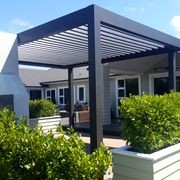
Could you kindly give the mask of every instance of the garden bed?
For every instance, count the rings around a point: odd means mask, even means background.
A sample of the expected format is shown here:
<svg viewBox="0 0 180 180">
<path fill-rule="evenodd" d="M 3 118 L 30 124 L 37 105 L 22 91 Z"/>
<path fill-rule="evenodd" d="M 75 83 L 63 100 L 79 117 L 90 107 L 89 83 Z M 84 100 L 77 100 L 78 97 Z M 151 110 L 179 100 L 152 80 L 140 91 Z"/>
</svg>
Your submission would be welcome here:
<svg viewBox="0 0 180 180">
<path fill-rule="evenodd" d="M 125 146 L 121 148 L 114 149 L 112 150 L 113 156 L 113 164 L 114 166 L 113 171 L 114 175 L 113 179 L 116 180 L 130 179 L 147 180 L 157 180 L 164 179 L 179 180 L 180 174 L 180 143 L 175 145 L 174 145 L 156 152 L 149 154 L 139 153 L 131 151 L 128 150 L 129 146 Z"/>
</svg>

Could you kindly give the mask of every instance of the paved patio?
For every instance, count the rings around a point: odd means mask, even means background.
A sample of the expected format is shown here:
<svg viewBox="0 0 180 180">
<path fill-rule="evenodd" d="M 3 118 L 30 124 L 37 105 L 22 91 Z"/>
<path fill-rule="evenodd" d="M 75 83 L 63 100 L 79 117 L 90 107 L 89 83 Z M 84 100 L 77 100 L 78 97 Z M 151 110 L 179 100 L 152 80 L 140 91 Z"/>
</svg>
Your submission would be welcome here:
<svg viewBox="0 0 180 180">
<path fill-rule="evenodd" d="M 119 137 L 117 136 L 111 136 L 105 135 L 103 138 L 103 142 L 107 147 L 112 148 L 116 148 L 121 147 L 125 145 L 126 145 L 126 141 L 125 141 Z M 82 140 L 87 144 L 90 144 L 90 138 L 88 133 L 80 133 L 81 135 Z"/>
<path fill-rule="evenodd" d="M 121 138 L 121 134 L 120 121 L 116 120 L 114 120 L 113 119 L 112 124 L 108 125 L 104 125 L 103 128 L 103 135 L 104 133 L 103 139 L 103 143 L 108 147 L 111 149 L 112 148 L 116 148 L 121 147 L 125 145 L 126 145 L 126 141 L 125 141 Z M 86 146 L 87 152 L 90 152 L 90 128 L 89 121 L 85 122 L 81 122 L 75 123 L 75 128 L 74 126 L 75 131 L 76 131 L 80 134 L 83 141 L 85 142 Z M 69 126 L 69 119 L 65 117 L 61 119 L 61 125 L 62 125 L 64 130 L 66 130 Z"/>
<path fill-rule="evenodd" d="M 115 136 L 119 136 L 120 138 L 121 134 L 120 121 L 111 121 L 114 122 L 109 125 L 103 125 L 103 134 L 106 135 Z M 89 121 L 85 122 L 81 122 L 75 123 L 74 127 L 75 131 L 86 133 L 90 133 L 90 125 Z M 69 122 L 68 118 L 62 118 L 61 120 L 62 122 L 61 124 L 65 130 L 66 129 L 69 127 Z"/>
<path fill-rule="evenodd" d="M 103 142 L 105 145 L 106 146 L 110 148 L 111 149 L 121 147 L 126 145 L 126 141 L 125 141 L 119 137 L 117 136 L 113 136 L 105 135 L 103 138 Z M 90 138 L 89 133 L 80 133 L 81 135 L 81 137 L 83 141 L 86 145 L 86 149 L 89 154 L 90 152 Z"/>
<path fill-rule="evenodd" d="M 120 121 L 116 120 L 112 120 L 113 123 L 109 125 L 104 125 L 103 128 L 103 135 L 104 133 L 103 139 L 103 143 L 108 147 L 111 149 L 112 148 L 116 148 L 121 147 L 125 145 L 126 145 L 126 141 L 125 141 L 121 138 L 121 134 Z M 87 150 L 87 152 L 90 152 L 90 134 L 89 136 L 90 131 L 90 127 L 89 122 L 78 122 L 80 123 L 75 123 L 75 128 L 74 126 L 75 131 L 76 131 L 81 134 L 81 137 L 84 142 L 85 142 Z M 61 121 L 61 125 L 62 125 L 64 130 L 65 130 L 69 127 L 68 122 L 69 124 L 69 119 L 67 118 L 62 118 Z"/>
</svg>

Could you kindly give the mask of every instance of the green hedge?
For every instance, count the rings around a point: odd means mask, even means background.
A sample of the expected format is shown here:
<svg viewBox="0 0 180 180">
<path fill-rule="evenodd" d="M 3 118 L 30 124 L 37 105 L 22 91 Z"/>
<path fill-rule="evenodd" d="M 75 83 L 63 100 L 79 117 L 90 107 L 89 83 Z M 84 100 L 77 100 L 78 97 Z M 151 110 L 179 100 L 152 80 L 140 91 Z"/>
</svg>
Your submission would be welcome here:
<svg viewBox="0 0 180 180">
<path fill-rule="evenodd" d="M 51 116 L 55 115 L 55 113 L 57 106 L 50 101 L 46 100 L 42 100 L 44 99 L 40 100 L 30 100 L 29 102 L 29 106 L 30 118 L 34 118 L 43 117 Z"/>
<path fill-rule="evenodd" d="M 30 180 L 40 179 L 45 180 L 45 179 L 52 180 L 56 179 L 73 180 L 92 180 L 101 179 L 101 178 L 106 170 L 111 164 L 112 159 L 111 154 L 106 147 L 102 145 L 100 148 L 90 155 L 86 153 L 85 149 L 85 145 L 76 132 L 69 131 L 69 138 L 67 138 L 61 128 L 59 128 L 60 135 L 56 138 L 51 134 L 45 135 L 38 127 L 34 130 L 32 130 L 28 127 L 23 119 L 19 120 L 18 125 L 16 125 L 15 118 L 14 114 L 7 109 L 0 110 L 0 168 L 1 172 L 0 175 L 0 179 L 16 179 L 21 180 L 25 179 Z"/>
<path fill-rule="evenodd" d="M 154 95 L 132 96 L 129 98 L 121 100 L 121 104 L 120 111 L 123 119 L 122 130 L 122 134 L 124 138 L 131 146 L 134 151 L 149 153 L 154 152 L 161 149 L 180 142 L 180 93 L 171 92 L 170 94 L 160 95 Z"/>
</svg>

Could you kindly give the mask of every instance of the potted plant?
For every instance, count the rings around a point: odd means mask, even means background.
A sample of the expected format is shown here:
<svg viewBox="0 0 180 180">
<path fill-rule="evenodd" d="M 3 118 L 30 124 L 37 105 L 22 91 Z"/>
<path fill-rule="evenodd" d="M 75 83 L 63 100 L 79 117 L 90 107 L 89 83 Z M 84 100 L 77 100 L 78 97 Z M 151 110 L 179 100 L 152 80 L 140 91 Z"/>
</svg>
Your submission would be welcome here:
<svg viewBox="0 0 180 180">
<path fill-rule="evenodd" d="M 43 132 L 48 132 L 51 130 L 56 133 L 57 127 L 61 122 L 61 118 L 58 114 L 57 116 L 56 113 L 57 106 L 50 101 L 48 100 L 40 99 L 42 100 L 30 100 L 29 105 L 30 117 L 29 122 L 29 126 L 32 128 L 36 127 L 39 124 L 42 128 Z"/>
<path fill-rule="evenodd" d="M 167 179 L 180 180 L 180 93 L 172 92 L 170 94 L 160 95 L 154 95 L 132 96 L 129 98 L 121 100 L 121 105 L 120 109 L 121 115 L 123 119 L 122 128 L 122 134 L 124 139 L 127 140 L 128 145 L 124 147 L 117 149 L 112 150 L 113 154 L 113 164 L 114 166 L 113 171 L 114 175 L 114 179 L 123 179 L 154 180 Z"/>
</svg>

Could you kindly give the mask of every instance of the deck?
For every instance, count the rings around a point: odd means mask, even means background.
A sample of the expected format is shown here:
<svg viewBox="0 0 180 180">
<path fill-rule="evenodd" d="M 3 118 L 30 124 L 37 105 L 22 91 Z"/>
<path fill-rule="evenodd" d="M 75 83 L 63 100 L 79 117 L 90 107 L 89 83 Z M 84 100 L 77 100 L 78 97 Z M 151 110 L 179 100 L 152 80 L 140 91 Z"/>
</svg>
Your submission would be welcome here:
<svg viewBox="0 0 180 180">
<path fill-rule="evenodd" d="M 121 132 L 120 123 L 119 121 L 116 121 L 111 124 L 109 125 L 104 125 L 103 128 L 103 133 L 104 135 L 119 136 L 119 137 L 121 136 Z M 90 133 L 90 125 L 89 121 L 85 122 L 81 122 L 75 123 L 74 129 L 76 130 L 74 131 L 85 133 Z M 68 123 L 68 119 L 66 118 L 67 119 L 62 118 L 62 123 L 63 121 L 62 125 L 64 130 L 65 130 L 69 127 Z"/>
</svg>

